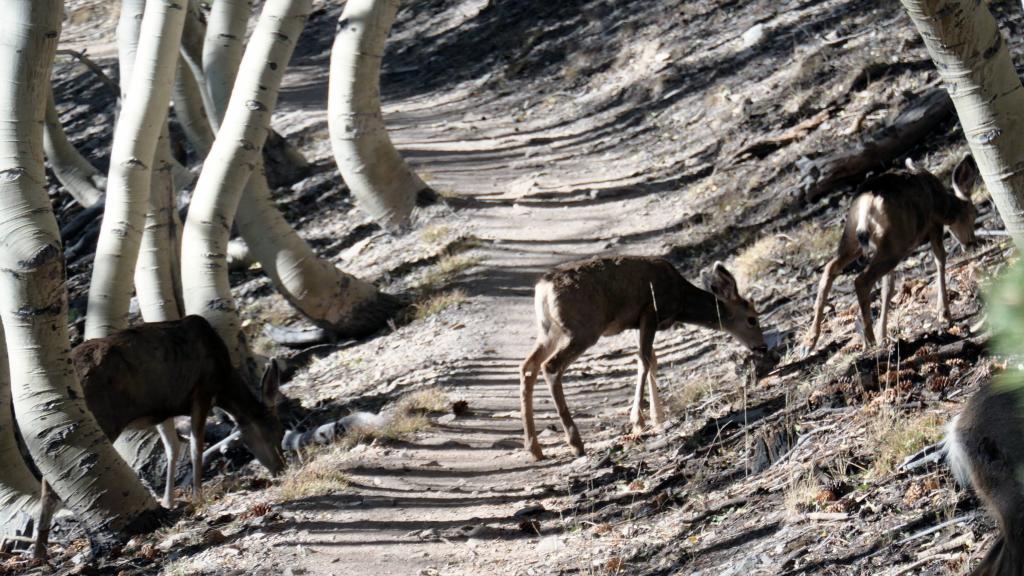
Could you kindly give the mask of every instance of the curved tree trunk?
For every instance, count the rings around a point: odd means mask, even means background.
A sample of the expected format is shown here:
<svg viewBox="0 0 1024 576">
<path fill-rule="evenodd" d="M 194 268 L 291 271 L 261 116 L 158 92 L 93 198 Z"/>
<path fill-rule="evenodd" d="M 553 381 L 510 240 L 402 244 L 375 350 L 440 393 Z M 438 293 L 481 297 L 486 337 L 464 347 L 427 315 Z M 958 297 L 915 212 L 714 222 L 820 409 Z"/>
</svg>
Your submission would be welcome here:
<svg viewBox="0 0 1024 576">
<path fill-rule="evenodd" d="M 988 190 L 1008 231 L 1019 249 L 1024 250 L 1024 110 L 1024 91 L 1017 75 L 1006 44 L 986 4 L 970 0 L 901 0 L 921 35 L 952 99 L 969 145 Z"/>
<path fill-rule="evenodd" d="M 183 309 L 181 294 L 179 233 L 181 226 L 175 200 L 175 183 L 172 173 L 168 131 L 166 121 L 161 131 L 154 160 L 148 211 L 135 274 L 135 282 L 139 304 L 144 321 L 155 322 L 179 319 L 182 315 Z"/>
<path fill-rule="evenodd" d="M 291 304 L 316 324 L 344 337 L 358 337 L 377 331 L 397 309 L 397 299 L 381 293 L 371 284 L 343 272 L 327 261 L 319 258 L 304 240 L 296 234 L 274 204 L 264 179 L 255 173 L 246 187 L 243 202 L 238 206 L 237 225 L 252 254 L 272 280 L 280 294 Z"/>
<path fill-rule="evenodd" d="M 148 0 L 142 21 L 137 55 L 133 64 L 122 62 L 122 70 L 127 65 L 133 66 L 127 82 L 122 82 L 123 104 L 114 134 L 104 216 L 96 252 L 89 293 L 85 335 L 88 340 L 126 327 L 128 309 L 133 287 L 132 278 L 138 256 L 149 196 L 150 182 L 158 137 L 165 123 L 177 59 L 186 6 L 184 0 L 172 4 L 161 0 Z"/>
<path fill-rule="evenodd" d="M 54 174 L 70 195 L 83 207 L 90 207 L 102 198 L 107 179 L 81 155 L 68 139 L 59 119 L 51 86 L 47 89 L 43 145 L 46 158 L 50 161 Z"/>
<path fill-rule="evenodd" d="M 194 74 L 191 67 L 181 57 L 179 64 L 172 95 L 175 115 L 181 125 L 186 137 L 200 158 L 205 158 L 209 152 L 214 136 L 205 108 L 201 87 Z"/>
<path fill-rule="evenodd" d="M 117 456 L 86 407 L 82 393 L 70 363 L 67 324 L 67 297 L 63 259 L 57 224 L 45 192 L 42 159 L 42 128 L 50 71 L 60 29 L 62 6 L 58 0 L 12 0 L 5 5 L 4 18 L 0 19 L 0 52 L 9 56 L 0 60 L 0 111 L 7 116 L 0 126 L 0 209 L 0 238 L 4 238 L 0 261 L 0 312 L 7 338 L 15 411 L 27 446 L 36 464 L 65 504 L 88 527 L 106 532 L 125 533 L 151 521 L 158 505 L 121 458 Z"/>
<path fill-rule="evenodd" d="M 362 209 L 383 225 L 392 229 L 401 227 L 406 223 L 415 205 L 417 193 L 428 188 L 409 167 L 390 141 L 380 110 L 379 81 L 380 67 L 387 36 L 399 6 L 399 0 L 348 0 L 340 19 L 331 53 L 328 105 L 328 120 L 333 153 L 341 174 Z"/>
<path fill-rule="evenodd" d="M 267 0 L 244 55 L 225 115 L 194 192 L 186 224 L 182 252 L 182 267 L 186 312 L 206 317 L 228 345 L 234 362 L 250 376 L 255 375 L 239 324 L 239 317 L 230 291 L 226 255 L 231 226 L 244 186 L 258 163 L 283 74 L 308 15 L 311 0 Z"/>
<path fill-rule="evenodd" d="M 15 535 L 16 531 L 23 530 L 26 525 L 26 519 L 36 519 L 38 512 L 40 484 L 25 463 L 16 440 L 12 408 L 11 382 L 5 340 L 0 326 L 0 464 L 4 471 L 0 476 L 0 538 L 6 535 Z"/>
<path fill-rule="evenodd" d="M 207 109 L 215 135 L 225 114 L 245 48 L 245 41 L 248 19 L 252 9 L 252 0 L 220 0 L 212 4 L 207 25 L 202 54 L 203 75 L 209 100 Z"/>
</svg>

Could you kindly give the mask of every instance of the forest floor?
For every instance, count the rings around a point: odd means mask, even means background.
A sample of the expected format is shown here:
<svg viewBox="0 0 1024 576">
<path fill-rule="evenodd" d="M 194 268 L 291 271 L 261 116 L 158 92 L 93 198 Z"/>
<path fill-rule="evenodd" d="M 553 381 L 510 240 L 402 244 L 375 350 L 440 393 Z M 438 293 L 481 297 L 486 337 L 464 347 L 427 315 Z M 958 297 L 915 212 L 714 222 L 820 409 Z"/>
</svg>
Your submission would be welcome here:
<svg viewBox="0 0 1024 576">
<path fill-rule="evenodd" d="M 395 237 L 374 226 L 353 204 L 334 167 L 325 123 L 326 69 L 339 5 L 318 2 L 286 77 L 274 125 L 314 162 L 314 175 L 275 192 L 289 219 L 325 258 L 391 292 L 415 295 L 416 314 L 367 340 L 324 346 L 282 389 L 299 404 L 305 429 L 357 410 L 390 412 L 413 405 L 405 426 L 304 452 L 284 479 L 267 480 L 255 466 L 223 476 L 207 471 L 212 500 L 154 535 L 135 539 L 115 557 L 76 564 L 80 541 L 54 545 L 55 564 L 33 572 L 145 574 L 958 574 L 976 561 L 992 541 L 993 524 L 940 464 L 899 466 L 906 457 L 941 438 L 941 427 L 1001 364 L 988 355 L 978 288 L 1004 264 L 1010 249 L 996 237 L 969 253 L 952 251 L 949 272 L 954 324 L 945 327 L 935 311 L 934 264 L 924 248 L 900 267 L 891 345 L 862 353 L 853 324 L 852 276 L 837 279 L 820 349 L 804 359 L 795 350 L 809 324 L 817 278 L 834 248 L 854 188 L 843 185 L 812 199 L 800 193 L 800 161 L 851 147 L 884 127 L 938 81 L 923 46 L 899 4 L 863 0 L 561 1 L 423 0 L 404 6 L 392 33 L 381 79 L 386 119 L 397 148 L 445 201 L 419 210 L 411 231 Z M 660 334 L 655 344 L 671 422 L 640 436 L 628 434 L 628 411 L 635 377 L 636 335 L 606 337 L 569 369 L 566 396 L 587 447 L 587 457 L 573 458 L 542 382 L 534 398 L 546 460 L 534 463 L 522 449 L 517 368 L 534 342 L 533 283 L 551 265 L 599 254 L 667 255 L 693 280 L 717 259 L 727 262 L 758 309 L 781 364 L 765 378 L 752 378 L 742 345 L 722 333 L 682 325 Z M 56 90 L 63 118 L 77 144 L 105 169 L 113 110 L 86 73 L 61 60 Z M 302 323 L 255 267 L 233 276 L 250 340 L 264 354 L 290 355 L 261 335 L 264 323 Z M 113 21 L 105 2 L 70 2 L 63 45 L 86 48 L 110 70 Z M 890 160 L 898 167 L 907 155 L 944 178 L 967 148 L 952 114 L 923 141 Z M 1008 3 L 991 3 L 1018 54 L 1024 18 Z M 69 266 L 73 297 L 87 285 L 87 259 Z M 986 228 L 1001 227 L 983 190 L 975 194 Z"/>
</svg>

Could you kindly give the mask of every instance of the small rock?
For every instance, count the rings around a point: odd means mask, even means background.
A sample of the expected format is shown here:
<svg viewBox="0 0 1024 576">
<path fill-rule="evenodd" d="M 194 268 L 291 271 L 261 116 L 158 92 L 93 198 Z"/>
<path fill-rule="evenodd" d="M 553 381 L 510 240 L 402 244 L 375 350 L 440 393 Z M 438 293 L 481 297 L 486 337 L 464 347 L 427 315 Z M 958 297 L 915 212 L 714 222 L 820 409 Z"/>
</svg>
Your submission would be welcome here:
<svg viewBox="0 0 1024 576">
<path fill-rule="evenodd" d="M 202 538 L 203 543 L 214 545 L 224 542 L 226 539 L 225 535 L 220 530 L 212 528 L 203 533 Z"/>
<path fill-rule="evenodd" d="M 741 48 L 749 48 L 754 46 L 761 42 L 766 37 L 765 29 L 762 24 L 758 24 L 746 30 L 740 37 L 741 44 Z"/>
<path fill-rule="evenodd" d="M 184 532 L 170 535 L 158 544 L 157 548 L 162 551 L 166 552 L 172 549 L 180 547 L 189 541 L 191 537 L 190 533 Z"/>
<path fill-rule="evenodd" d="M 453 422 L 456 418 L 456 414 L 446 414 L 438 418 L 437 422 L 440 424 L 449 424 Z"/>
<path fill-rule="evenodd" d="M 546 508 L 539 502 L 533 502 L 528 504 L 514 513 L 512 516 L 518 518 L 532 516 L 545 512 Z"/>
<path fill-rule="evenodd" d="M 554 552 L 564 547 L 564 544 L 558 536 L 552 535 L 541 539 L 536 548 L 537 552 L 544 554 Z"/>
</svg>

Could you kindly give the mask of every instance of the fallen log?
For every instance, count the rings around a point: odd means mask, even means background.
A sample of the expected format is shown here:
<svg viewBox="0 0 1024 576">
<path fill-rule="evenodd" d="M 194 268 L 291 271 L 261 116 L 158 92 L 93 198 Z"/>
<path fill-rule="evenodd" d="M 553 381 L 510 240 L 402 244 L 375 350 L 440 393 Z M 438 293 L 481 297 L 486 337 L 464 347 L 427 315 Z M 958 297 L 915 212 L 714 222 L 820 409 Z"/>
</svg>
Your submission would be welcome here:
<svg viewBox="0 0 1024 576">
<path fill-rule="evenodd" d="M 795 163 L 802 174 L 797 190 L 804 203 L 811 203 L 842 185 L 850 183 L 871 171 L 885 168 L 895 159 L 917 145 L 944 123 L 954 116 L 954 108 L 945 90 L 937 87 L 929 90 L 915 100 L 889 125 L 873 133 L 863 141 L 843 150 L 813 159 L 803 157 Z"/>
</svg>

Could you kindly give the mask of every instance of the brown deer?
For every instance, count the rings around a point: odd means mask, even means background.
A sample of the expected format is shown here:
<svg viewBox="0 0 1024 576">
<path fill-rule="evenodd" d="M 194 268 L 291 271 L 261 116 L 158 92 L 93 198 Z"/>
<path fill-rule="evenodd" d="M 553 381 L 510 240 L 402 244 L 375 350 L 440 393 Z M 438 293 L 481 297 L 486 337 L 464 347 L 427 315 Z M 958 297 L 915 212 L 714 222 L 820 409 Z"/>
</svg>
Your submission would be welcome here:
<svg viewBox="0 0 1024 576">
<path fill-rule="evenodd" d="M 213 405 L 222 408 L 234 418 L 240 430 L 242 442 L 275 475 L 285 467 L 281 446 L 284 430 L 276 411 L 275 399 L 280 382 L 276 362 L 270 362 L 262 380 L 262 398 L 258 398 L 248 387 L 232 364 L 227 347 L 212 326 L 202 316 L 190 315 L 181 320 L 145 324 L 85 342 L 72 351 L 73 367 L 81 383 L 86 404 L 106 436 L 113 442 L 124 430 L 150 427 L 176 416 L 191 415 L 191 458 L 193 470 L 193 498 L 201 503 L 202 458 L 206 418 Z M 51 487 L 44 479 L 42 483 L 42 503 L 34 552 L 37 557 L 45 556 L 51 517 L 57 503 Z M 161 426 L 160 430 L 168 461 L 168 471 L 163 504 L 171 508 L 175 470 L 179 452 L 176 434 L 172 428 Z"/>
<path fill-rule="evenodd" d="M 665 420 L 656 382 L 656 357 L 652 346 L 656 331 L 681 322 L 727 331 L 751 349 L 765 350 L 765 342 L 755 308 L 740 295 L 734 278 L 720 262 L 705 277 L 706 291 L 691 285 L 668 260 L 646 257 L 613 257 L 590 259 L 561 266 L 543 276 L 535 287 L 535 309 L 538 331 L 537 344 L 521 365 L 521 406 L 526 448 L 537 460 L 544 458 L 536 434 L 533 413 L 533 390 L 538 374 L 542 369 L 568 441 L 577 455 L 584 455 L 583 441 L 567 407 L 562 388 L 563 374 L 569 365 L 603 336 L 616 334 L 628 329 L 639 329 L 638 375 L 630 419 L 635 432 L 643 430 L 642 401 L 644 382 L 648 384 L 649 404 L 653 425 L 659 425 Z"/>
<path fill-rule="evenodd" d="M 997 385 L 986 384 L 967 404 L 963 412 L 947 426 L 946 446 L 948 463 L 962 485 L 970 483 L 986 506 L 997 518 L 1000 535 L 971 576 L 1019 576 L 1024 573 L 1024 478 L 1019 474 L 1024 460 L 1024 420 L 1021 409 L 1024 404 L 1024 391 L 1018 386 L 1001 388 Z"/>
<path fill-rule="evenodd" d="M 948 323 L 951 319 L 946 289 L 945 268 L 944 227 L 948 227 L 962 245 L 973 245 L 976 210 L 969 196 L 978 174 L 973 158 L 968 154 L 955 168 L 952 175 L 953 194 L 948 192 L 937 177 L 926 170 L 919 170 L 908 160 L 908 170 L 888 172 L 868 181 L 850 206 L 836 255 L 826 266 L 819 284 L 812 327 L 807 342 L 807 351 L 814 349 L 819 337 L 824 308 L 834 279 L 854 260 L 870 251 L 866 268 L 855 278 L 854 283 L 861 312 L 865 349 L 874 346 L 876 341 L 872 323 L 870 293 L 876 283 L 883 278 L 878 339 L 884 339 L 885 335 L 893 283 L 893 270 L 919 246 L 930 241 L 937 269 L 938 285 L 937 309 Z"/>
</svg>

